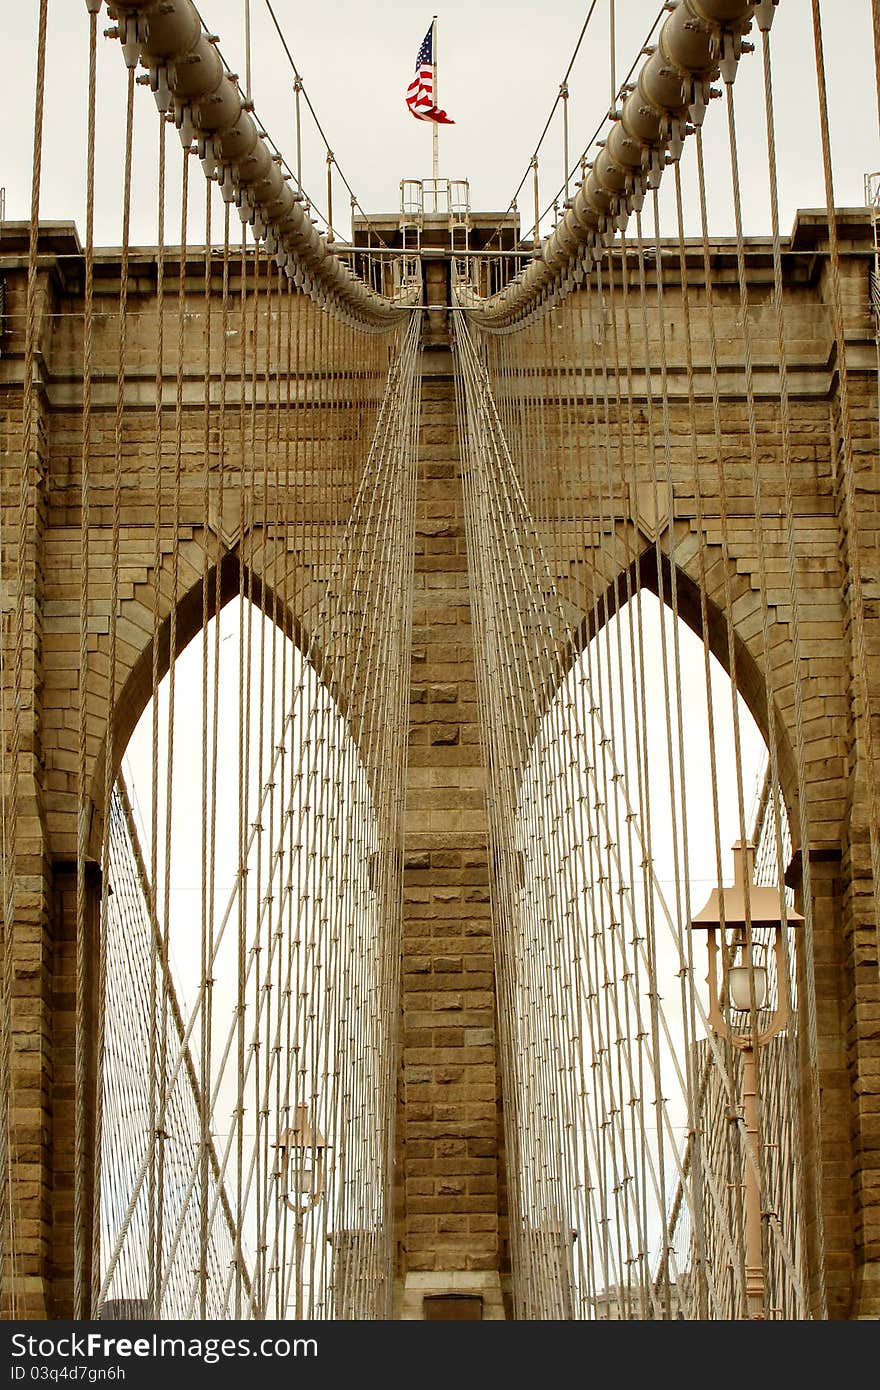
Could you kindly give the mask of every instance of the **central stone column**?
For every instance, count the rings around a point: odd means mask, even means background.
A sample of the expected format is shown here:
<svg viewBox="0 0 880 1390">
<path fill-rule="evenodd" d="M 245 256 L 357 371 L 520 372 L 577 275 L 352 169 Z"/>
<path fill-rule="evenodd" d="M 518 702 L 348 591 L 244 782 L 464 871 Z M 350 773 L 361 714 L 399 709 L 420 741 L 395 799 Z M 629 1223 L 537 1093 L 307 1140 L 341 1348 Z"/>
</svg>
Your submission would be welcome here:
<svg viewBox="0 0 880 1390">
<path fill-rule="evenodd" d="M 500 1093 L 495 1041 L 495 999 L 488 878 L 488 827 L 479 736 L 461 482 L 451 353 L 429 349 L 424 353 L 417 514 L 409 759 L 405 837 L 401 1071 L 398 1116 L 398 1220 L 399 1260 L 398 1317 L 462 1316 L 503 1317 L 499 1275 L 499 1181 Z"/>
</svg>

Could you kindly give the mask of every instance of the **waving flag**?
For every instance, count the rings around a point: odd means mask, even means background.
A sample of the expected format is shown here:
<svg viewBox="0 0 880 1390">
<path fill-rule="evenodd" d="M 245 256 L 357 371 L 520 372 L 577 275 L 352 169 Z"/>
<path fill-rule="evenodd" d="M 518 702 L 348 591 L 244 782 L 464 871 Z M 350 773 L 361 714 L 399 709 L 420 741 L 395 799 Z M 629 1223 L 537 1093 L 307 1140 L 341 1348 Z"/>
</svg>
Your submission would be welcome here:
<svg viewBox="0 0 880 1390">
<path fill-rule="evenodd" d="M 438 109 L 434 103 L 434 73 L 433 24 L 429 29 L 418 51 L 415 66 L 415 77 L 408 87 L 405 100 L 410 111 L 415 118 L 438 123 L 454 123 L 443 110 Z"/>
</svg>

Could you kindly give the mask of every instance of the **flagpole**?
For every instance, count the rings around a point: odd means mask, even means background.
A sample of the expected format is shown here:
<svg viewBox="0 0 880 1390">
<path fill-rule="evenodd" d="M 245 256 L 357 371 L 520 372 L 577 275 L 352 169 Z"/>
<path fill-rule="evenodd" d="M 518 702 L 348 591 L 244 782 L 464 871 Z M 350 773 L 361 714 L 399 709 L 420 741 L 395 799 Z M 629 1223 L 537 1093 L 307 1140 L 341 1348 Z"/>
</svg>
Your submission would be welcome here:
<svg viewBox="0 0 880 1390">
<path fill-rule="evenodd" d="M 433 133 L 432 141 L 433 157 L 434 203 L 434 210 L 438 211 L 439 147 L 439 124 L 432 121 Z M 434 67 L 434 90 L 433 101 L 435 107 L 439 106 L 438 84 L 437 15 L 432 18 L 432 52 Z"/>
</svg>

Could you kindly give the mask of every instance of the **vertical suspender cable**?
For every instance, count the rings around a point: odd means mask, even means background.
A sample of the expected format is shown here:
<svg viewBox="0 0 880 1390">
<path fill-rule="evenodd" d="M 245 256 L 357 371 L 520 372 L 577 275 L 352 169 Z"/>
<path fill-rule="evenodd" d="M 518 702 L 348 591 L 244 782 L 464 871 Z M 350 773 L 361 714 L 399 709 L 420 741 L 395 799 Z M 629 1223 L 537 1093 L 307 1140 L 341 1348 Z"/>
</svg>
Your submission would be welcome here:
<svg viewBox="0 0 880 1390">
<path fill-rule="evenodd" d="M 96 96 L 97 8 L 89 8 L 89 56 L 86 173 L 86 217 L 84 263 L 82 450 L 81 455 L 80 523 L 79 742 L 77 836 L 77 978 L 85 983 L 89 963 L 84 958 L 87 946 L 88 889 L 86 867 L 89 850 L 90 800 L 87 776 L 88 759 L 89 611 L 91 495 L 90 463 L 92 434 L 93 310 Z M 97 994 L 98 1004 L 96 1049 L 96 1112 L 92 1182 L 93 1219 L 91 1261 L 92 1277 L 89 1311 L 94 1312 L 93 1301 L 98 1286 L 100 1262 L 100 1217 L 101 1143 L 104 969 L 100 969 Z M 86 1088 L 85 1063 L 87 1040 L 77 1033 L 77 1090 Z M 76 1165 L 85 1169 L 88 1155 L 77 1146 Z M 100 920 L 98 924 L 100 961 L 104 961 L 104 934 Z M 86 1142 L 84 1125 L 77 1143 Z"/>
</svg>

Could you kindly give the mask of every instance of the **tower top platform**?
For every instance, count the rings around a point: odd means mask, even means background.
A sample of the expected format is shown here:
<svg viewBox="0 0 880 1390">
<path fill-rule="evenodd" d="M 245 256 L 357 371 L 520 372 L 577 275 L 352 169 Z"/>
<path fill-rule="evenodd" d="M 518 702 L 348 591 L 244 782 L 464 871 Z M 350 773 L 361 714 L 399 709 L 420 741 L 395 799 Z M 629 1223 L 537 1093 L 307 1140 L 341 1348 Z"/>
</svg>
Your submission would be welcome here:
<svg viewBox="0 0 880 1390">
<path fill-rule="evenodd" d="M 400 184 L 401 196 L 399 210 L 393 213 L 352 214 L 352 239 L 357 248 L 414 251 L 481 251 L 510 252 L 519 246 L 520 222 L 517 210 L 474 212 L 470 206 L 469 181 L 450 179 L 403 179 Z"/>
</svg>

